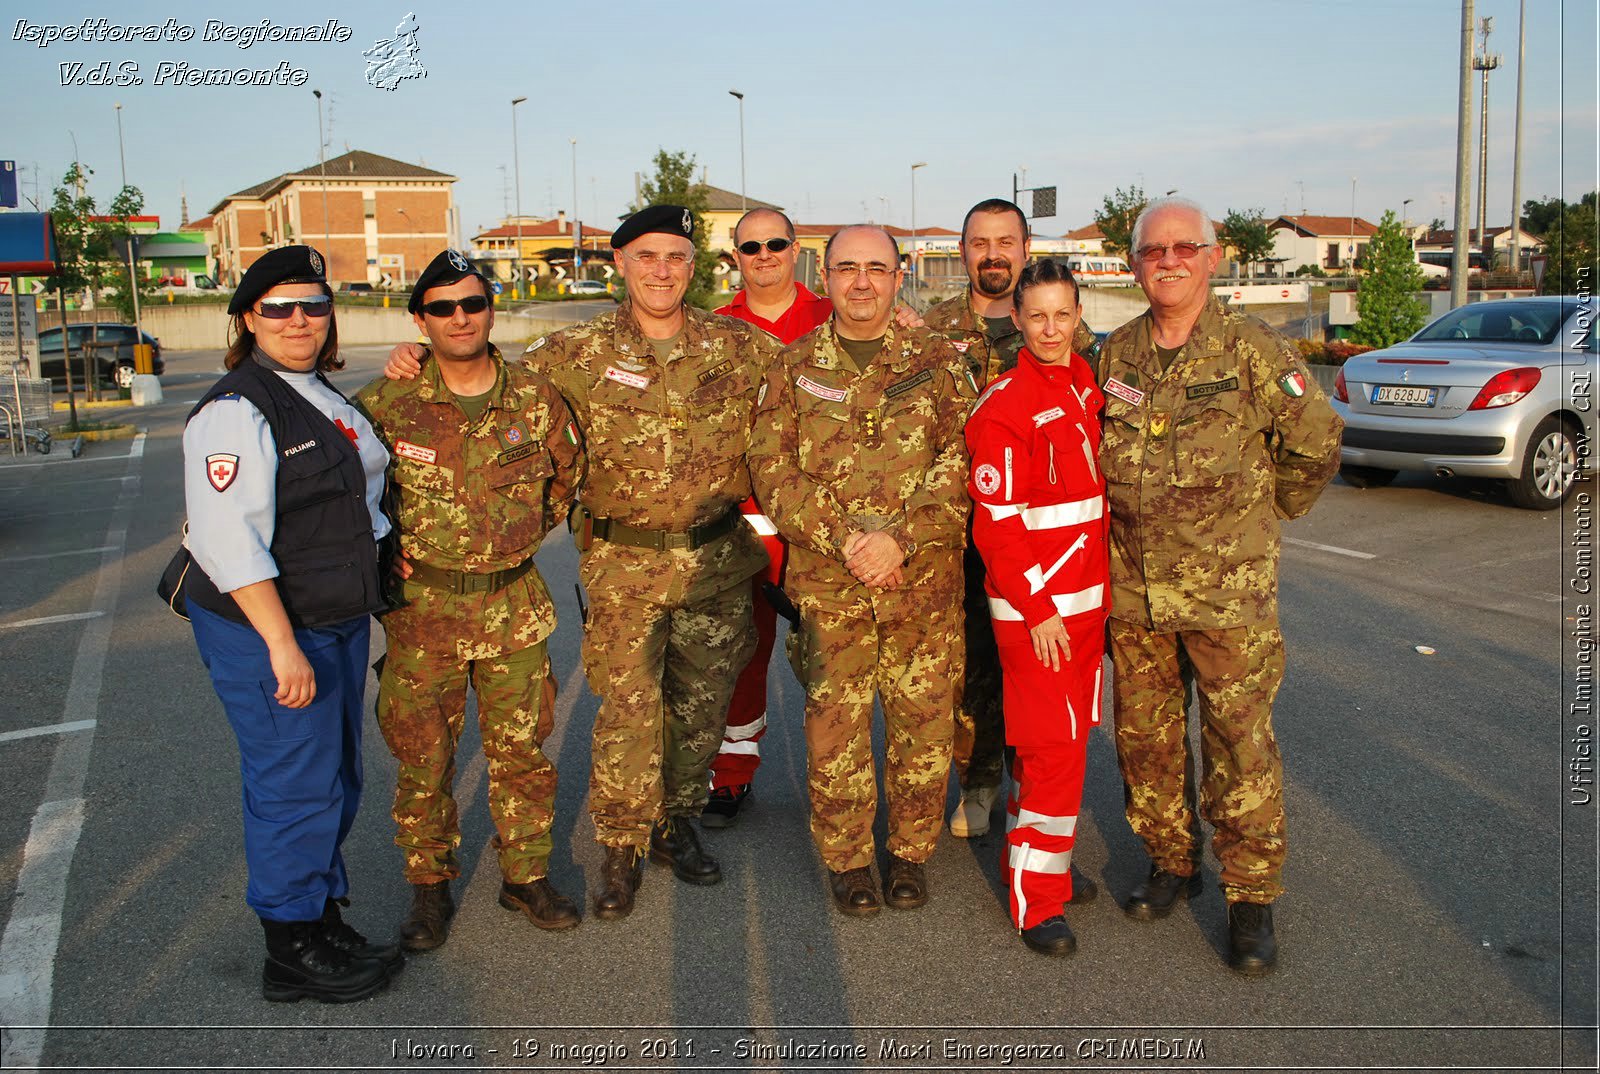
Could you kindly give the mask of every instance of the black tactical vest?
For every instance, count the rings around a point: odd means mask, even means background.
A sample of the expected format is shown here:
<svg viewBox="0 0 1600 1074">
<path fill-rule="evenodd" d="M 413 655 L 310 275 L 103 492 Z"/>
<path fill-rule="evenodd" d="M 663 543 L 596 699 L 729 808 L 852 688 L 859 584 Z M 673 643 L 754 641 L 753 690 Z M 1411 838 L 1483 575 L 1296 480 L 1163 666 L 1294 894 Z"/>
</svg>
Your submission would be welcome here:
<svg viewBox="0 0 1600 1074">
<path fill-rule="evenodd" d="M 280 571 L 275 583 L 290 621 L 295 628 L 320 627 L 385 609 L 381 593 L 378 556 L 365 495 L 365 476 L 358 452 L 343 431 L 277 375 L 248 358 L 213 385 L 189 414 L 189 420 L 215 398 L 234 393 L 253 404 L 267 421 L 277 449 L 276 514 L 270 552 Z M 196 562 L 183 577 L 183 596 L 202 607 L 239 623 L 249 623 L 234 598 L 220 592 Z M 337 393 L 319 372 L 318 380 Z"/>
</svg>

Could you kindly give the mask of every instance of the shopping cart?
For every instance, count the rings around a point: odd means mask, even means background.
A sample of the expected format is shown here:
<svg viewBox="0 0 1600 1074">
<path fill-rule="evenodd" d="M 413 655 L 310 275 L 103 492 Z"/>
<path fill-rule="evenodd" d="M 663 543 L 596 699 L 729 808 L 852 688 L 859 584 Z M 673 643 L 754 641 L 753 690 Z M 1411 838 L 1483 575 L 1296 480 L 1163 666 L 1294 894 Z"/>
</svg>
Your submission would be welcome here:
<svg viewBox="0 0 1600 1074">
<path fill-rule="evenodd" d="M 32 379 L 14 367 L 9 373 L 0 377 L 0 434 L 10 441 L 12 455 L 25 452 L 30 442 L 38 454 L 48 454 L 51 448 L 51 434 L 47 426 L 54 418 L 51 381 L 44 379 Z"/>
</svg>

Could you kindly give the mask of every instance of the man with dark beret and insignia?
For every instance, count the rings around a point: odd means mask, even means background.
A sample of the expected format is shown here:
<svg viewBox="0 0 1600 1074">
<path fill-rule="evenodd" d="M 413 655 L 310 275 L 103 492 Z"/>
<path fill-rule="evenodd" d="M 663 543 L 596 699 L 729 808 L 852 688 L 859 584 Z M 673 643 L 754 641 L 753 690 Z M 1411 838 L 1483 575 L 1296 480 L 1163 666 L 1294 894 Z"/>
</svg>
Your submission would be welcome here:
<svg viewBox="0 0 1600 1074">
<path fill-rule="evenodd" d="M 396 606 L 384 618 L 388 646 L 379 681 L 377 721 L 399 766 L 393 813 L 414 901 L 401 927 L 402 944 L 413 951 L 434 948 L 445 941 L 454 907 L 449 883 L 461 873 L 455 855 L 461 837 L 452 786 L 469 682 L 475 692 L 502 883 L 498 903 L 550 931 L 579 925 L 578 909 L 547 878 L 557 780 L 555 768 L 541 749 L 554 720 L 545 690 L 546 640 L 556 626 L 555 608 L 533 558 L 547 532 L 566 518 L 586 467 L 580 435 L 565 400 L 547 378 L 504 359 L 488 338 L 494 322 L 489 282 L 461 253 L 447 248 L 424 269 L 407 306 L 429 343 L 421 376 L 411 381 L 375 379 L 356 398 L 392 455 L 390 500 L 406 566 Z"/>
<path fill-rule="evenodd" d="M 694 216 L 683 206 L 657 205 L 633 213 L 611 236 L 627 297 L 615 311 L 534 341 L 522 357 L 528 367 L 547 376 L 566 398 L 582 430 L 590 465 L 573 526 L 580 553 L 579 573 L 589 599 L 582 657 L 589 684 L 602 701 L 594 724 L 590 808 L 606 856 L 595 915 L 612 920 L 631 914 L 646 852 L 687 884 L 708 885 L 721 881 L 720 865 L 701 846 L 694 822 L 707 802 L 710 764 L 719 749 L 734 685 L 755 647 L 750 580 L 767 564 L 766 552 L 738 508 L 752 493 L 746 458 L 757 391 L 777 345 L 749 324 L 697 310 L 684 302 L 694 270 Z M 402 376 L 410 364 L 397 353 L 387 370 Z"/>
<path fill-rule="evenodd" d="M 1341 422 L 1289 343 L 1261 321 L 1230 309 L 1211 294 L 1210 278 L 1222 256 L 1213 224 L 1199 204 L 1167 197 L 1148 204 L 1132 228 L 1133 270 L 1151 308 L 1109 336 L 1099 362 L 1106 406 L 1100 457 L 1110 505 L 1111 647 L 1116 746 L 1125 783 L 1127 819 L 1153 859 L 1150 874 L 1124 905 L 1129 916 L 1143 921 L 1166 916 L 1178 899 L 1200 894 L 1201 841 L 1197 813 L 1210 824 L 1229 911 L 1229 966 L 1245 975 L 1269 972 L 1278 957 L 1271 906 L 1281 893 L 1286 843 L 1282 761 L 1272 728 L 1272 707 L 1286 664 L 1277 613 L 1279 522 L 1306 514 L 1338 467 Z M 1198 694 L 1201 751 L 1198 809 L 1187 727 L 1188 692 Z"/>
<path fill-rule="evenodd" d="M 1030 259 L 1031 232 L 1021 209 L 1011 201 L 992 197 L 973 206 L 964 218 L 959 250 L 970 284 L 964 292 L 930 308 L 924 316 L 928 327 L 944 335 L 966 357 L 981 390 L 1015 365 L 1024 339 L 1011 317 L 1017 277 Z M 962 838 L 986 835 L 1004 772 L 1003 684 L 1000 662 L 987 602 L 983 561 L 969 538 L 964 555 L 967 656 L 966 673 L 957 717 L 953 764 L 962 796 L 949 818 L 950 832 Z M 1097 341 L 1081 320 L 1071 343 L 1071 350 L 1093 363 Z M 1090 877 L 1073 875 L 1073 902 L 1092 900 L 1097 890 Z"/>
<path fill-rule="evenodd" d="M 934 852 L 940 830 L 963 655 L 961 558 L 969 511 L 962 423 L 977 393 L 972 377 L 946 339 L 926 329 L 893 324 L 894 299 L 902 277 L 895 241 L 882 227 L 845 227 L 831 238 L 823 256 L 833 320 L 782 351 L 758 400 L 750 466 L 757 496 L 791 549 L 786 587 L 800 609 L 800 625 L 789 634 L 789 658 L 806 693 L 806 732 L 812 829 L 840 913 L 867 916 L 881 909 L 871 868 L 876 855 L 873 825 L 878 792 L 871 731 L 875 696 L 883 701 L 887 747 L 888 857 L 882 889 L 889 906 L 914 910 L 929 899 L 924 864 Z"/>
</svg>

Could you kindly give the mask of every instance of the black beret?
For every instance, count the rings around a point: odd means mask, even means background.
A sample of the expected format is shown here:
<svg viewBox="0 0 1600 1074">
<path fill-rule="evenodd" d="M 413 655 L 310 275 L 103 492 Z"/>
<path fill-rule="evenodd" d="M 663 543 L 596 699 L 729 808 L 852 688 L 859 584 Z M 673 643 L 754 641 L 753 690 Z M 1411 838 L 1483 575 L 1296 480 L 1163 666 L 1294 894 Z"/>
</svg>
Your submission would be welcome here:
<svg viewBox="0 0 1600 1074">
<path fill-rule="evenodd" d="M 259 298 L 274 287 L 287 283 L 327 283 L 323 258 L 314 248 L 304 245 L 292 245 L 270 250 L 251 265 L 244 275 L 227 308 L 227 314 L 234 315 L 250 310 Z"/>
<path fill-rule="evenodd" d="M 611 242 L 613 249 L 620 249 L 643 235 L 651 233 L 663 233 L 688 239 L 692 242 L 694 238 L 694 214 L 684 206 L 668 205 L 656 205 L 637 211 L 626 220 L 612 233 Z"/>
<path fill-rule="evenodd" d="M 487 278 L 471 264 L 463 254 L 453 248 L 446 248 L 437 255 L 420 274 L 411 292 L 408 304 L 408 311 L 414 314 L 420 311 L 426 290 L 436 287 L 449 286 L 469 276 L 475 276 L 488 283 Z"/>
</svg>

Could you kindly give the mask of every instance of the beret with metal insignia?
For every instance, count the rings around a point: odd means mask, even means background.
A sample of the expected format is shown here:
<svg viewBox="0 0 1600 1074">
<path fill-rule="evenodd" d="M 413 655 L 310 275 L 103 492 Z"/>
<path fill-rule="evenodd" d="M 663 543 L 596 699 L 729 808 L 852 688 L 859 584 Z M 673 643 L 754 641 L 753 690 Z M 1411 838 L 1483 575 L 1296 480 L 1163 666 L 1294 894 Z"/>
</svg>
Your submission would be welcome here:
<svg viewBox="0 0 1600 1074">
<path fill-rule="evenodd" d="M 661 233 L 694 240 L 694 217 L 692 212 L 683 206 L 669 205 L 657 205 L 645 208 L 635 213 L 622 223 L 612 234 L 611 243 L 613 249 L 621 249 L 644 234 Z"/>
<path fill-rule="evenodd" d="M 488 283 L 487 277 L 470 263 L 463 253 L 451 248 L 446 248 L 437 255 L 420 274 L 411 292 L 408 304 L 408 311 L 414 314 L 420 311 L 425 293 L 431 288 L 449 286 L 469 276 L 476 276 Z M 491 290 L 486 286 L 486 294 Z"/>
<path fill-rule="evenodd" d="M 305 245 L 292 245 L 271 250 L 255 261 L 245 273 L 227 308 L 227 314 L 234 315 L 250 310 L 258 299 L 274 287 L 288 283 L 327 283 L 322 256 L 312 247 Z"/>
</svg>

